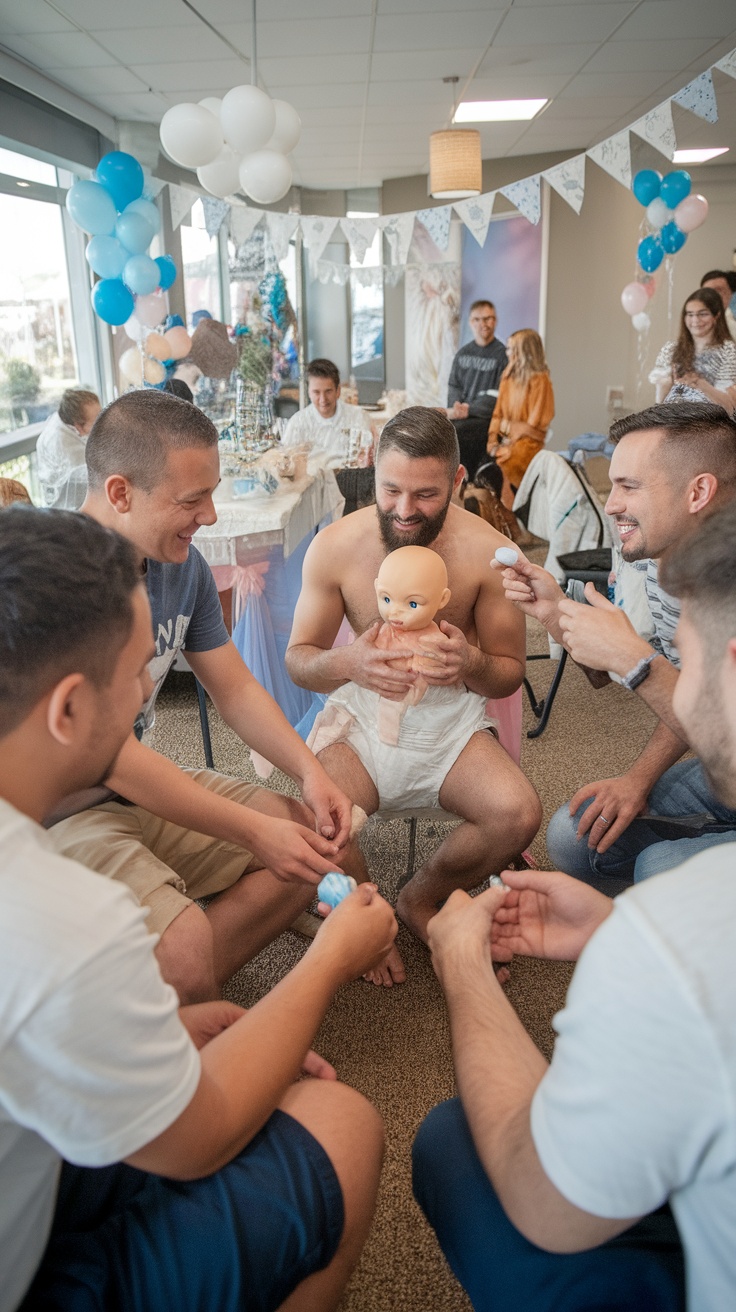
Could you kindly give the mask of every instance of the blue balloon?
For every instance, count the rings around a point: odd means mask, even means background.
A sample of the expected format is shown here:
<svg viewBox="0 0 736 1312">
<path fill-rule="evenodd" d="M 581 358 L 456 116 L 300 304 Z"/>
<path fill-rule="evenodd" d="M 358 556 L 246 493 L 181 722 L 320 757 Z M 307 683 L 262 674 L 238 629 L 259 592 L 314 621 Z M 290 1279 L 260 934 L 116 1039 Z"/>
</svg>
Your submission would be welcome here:
<svg viewBox="0 0 736 1312">
<path fill-rule="evenodd" d="M 156 258 L 155 262 L 158 267 L 160 276 L 159 284 L 162 290 L 168 290 L 174 282 L 177 276 L 176 264 L 170 255 L 166 254 Z"/>
<path fill-rule="evenodd" d="M 116 215 L 114 202 L 106 189 L 96 182 L 88 180 L 78 180 L 67 192 L 66 203 L 67 209 L 73 220 L 79 227 L 92 235 L 109 234 L 114 231 Z"/>
<path fill-rule="evenodd" d="M 665 175 L 660 186 L 660 195 L 670 209 L 675 209 L 678 204 L 690 194 L 691 188 L 691 177 L 685 170 L 675 170 Z"/>
<path fill-rule="evenodd" d="M 149 199 L 142 197 L 131 202 L 126 208 L 124 212 L 127 214 L 132 213 L 138 213 L 149 223 L 155 234 L 159 231 L 161 220 L 160 212 L 155 202 Z"/>
<path fill-rule="evenodd" d="M 91 268 L 99 277 L 109 279 L 116 279 L 120 277 L 129 255 L 114 236 L 98 235 L 91 238 L 87 245 L 85 253 L 87 261 Z"/>
<path fill-rule="evenodd" d="M 115 326 L 125 324 L 134 312 L 135 304 L 133 295 L 120 279 L 105 279 L 96 283 L 92 290 L 91 296 L 93 308 L 98 317 L 107 323 Z"/>
<path fill-rule="evenodd" d="M 185 327 L 184 322 L 181 316 L 177 314 L 170 314 L 165 318 L 163 329 L 160 330 L 165 333 L 165 332 L 174 327 Z"/>
<path fill-rule="evenodd" d="M 126 286 L 135 294 L 146 295 L 154 291 L 159 286 L 159 270 L 155 261 L 145 254 L 131 256 L 127 261 L 123 273 L 123 279 Z"/>
<path fill-rule="evenodd" d="M 647 273 L 652 273 L 659 267 L 664 257 L 664 250 L 658 236 L 649 235 L 640 241 L 637 252 L 637 257 L 641 268 Z"/>
<path fill-rule="evenodd" d="M 669 254 L 673 254 L 680 250 L 684 245 L 687 239 L 687 235 L 679 229 L 674 221 L 670 221 L 661 228 L 659 235 L 661 243 L 665 252 Z"/>
<path fill-rule="evenodd" d="M 652 169 L 639 170 L 634 177 L 632 184 L 632 190 L 637 200 L 645 207 L 649 205 L 653 199 L 660 195 L 660 185 L 662 181 L 662 174 Z"/>
<path fill-rule="evenodd" d="M 113 151 L 103 156 L 96 169 L 97 180 L 109 193 L 119 211 L 124 210 L 128 204 L 141 196 L 144 184 L 144 176 L 142 167 L 132 155 L 119 151 Z"/>
<path fill-rule="evenodd" d="M 115 234 L 126 250 L 132 255 L 144 254 L 151 242 L 155 234 L 151 226 L 141 214 L 125 212 L 118 217 L 115 227 Z"/>
</svg>

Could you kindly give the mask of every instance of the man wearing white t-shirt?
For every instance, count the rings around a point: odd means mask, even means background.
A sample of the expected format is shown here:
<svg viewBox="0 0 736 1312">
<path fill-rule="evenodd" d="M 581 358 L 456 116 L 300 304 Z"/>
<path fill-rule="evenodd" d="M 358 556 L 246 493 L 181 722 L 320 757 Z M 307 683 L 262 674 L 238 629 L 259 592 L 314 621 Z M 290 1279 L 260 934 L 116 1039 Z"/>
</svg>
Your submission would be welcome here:
<svg viewBox="0 0 736 1312">
<path fill-rule="evenodd" d="M 357 457 L 359 447 L 370 448 L 372 441 L 370 422 L 362 409 L 356 405 L 348 404 L 341 400 L 340 376 L 336 365 L 328 359 L 315 359 L 308 364 L 306 370 L 310 403 L 303 411 L 299 411 L 289 419 L 282 441 L 283 446 L 298 446 L 307 442 L 313 451 L 324 455 L 328 467 L 339 468 L 347 465 L 349 459 Z"/>
<path fill-rule="evenodd" d="M 736 1305 L 736 878 L 736 843 L 723 844 L 701 852 L 674 870 L 655 876 L 613 900 L 558 872 L 503 872 L 508 889 L 492 888 L 474 900 L 456 890 L 428 927 L 433 961 L 447 997 L 460 1099 L 433 1110 L 415 1142 L 415 1192 L 477 1312 L 510 1306 L 534 1312 L 580 1309 L 722 1312 Z M 674 709 L 719 799 L 733 807 L 736 802 L 736 507 L 732 502 L 669 552 L 662 562 L 662 586 L 683 604 L 676 637 L 683 664 L 674 691 Z M 548 1068 L 494 978 L 490 947 L 494 940 L 520 954 L 579 961 L 564 1010 L 556 1017 L 557 1044 Z"/>
<path fill-rule="evenodd" d="M 53 852 L 39 823 L 69 790 L 93 786 L 108 775 L 150 688 L 151 614 L 137 558 L 123 538 L 82 515 L 21 506 L 0 512 L 0 992 L 0 1312 L 93 1308 L 102 1312 L 242 1308 L 305 1310 L 335 1308 L 367 1233 L 375 1199 L 382 1147 L 380 1119 L 360 1095 L 336 1082 L 335 1071 L 308 1049 L 337 987 L 383 958 L 396 932 L 394 916 L 372 886 L 358 890 L 330 917 L 297 967 L 249 1012 L 223 1001 L 179 1008 L 175 991 L 162 979 L 143 911 L 128 888 Z M 300 1068 L 321 1078 L 295 1084 Z"/>
</svg>

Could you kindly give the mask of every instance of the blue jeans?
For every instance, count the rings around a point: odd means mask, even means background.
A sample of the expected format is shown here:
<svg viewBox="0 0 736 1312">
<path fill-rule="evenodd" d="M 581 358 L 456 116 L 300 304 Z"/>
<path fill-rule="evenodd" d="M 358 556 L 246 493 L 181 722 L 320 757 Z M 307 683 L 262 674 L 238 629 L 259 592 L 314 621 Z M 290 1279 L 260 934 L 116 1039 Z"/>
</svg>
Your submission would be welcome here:
<svg viewBox="0 0 736 1312">
<path fill-rule="evenodd" d="M 614 1239 L 594 1249 L 574 1254 L 551 1254 L 527 1241 L 508 1220 L 476 1153 L 461 1104 L 457 1099 L 436 1106 L 420 1127 L 413 1148 L 413 1182 L 415 1196 L 436 1233 L 449 1265 L 469 1296 L 476 1312 L 599 1312 L 684 1312 L 685 1300 L 683 1253 L 670 1207 L 661 1208 Z"/>
<path fill-rule="evenodd" d="M 647 810 L 656 816 L 673 817 L 707 814 L 711 817 L 696 837 L 672 843 L 663 841 L 664 835 L 646 819 L 636 818 L 611 847 L 602 855 L 588 845 L 588 834 L 577 839 L 577 826 L 590 801 L 580 807 L 572 817 L 566 804 L 551 817 L 546 836 L 547 848 L 553 866 L 613 896 L 629 885 L 635 877 L 635 867 L 641 854 L 654 846 L 678 847 L 676 865 L 688 858 L 679 854 L 680 842 L 697 842 L 699 846 L 690 848 L 690 855 L 713 843 L 736 840 L 736 813 L 719 802 L 708 785 L 700 760 L 692 759 L 677 763 L 664 773 L 655 785 L 647 800 Z M 644 862 L 636 878 L 645 878 L 644 869 L 650 874 L 672 866 L 655 864 L 654 854 L 650 852 L 651 866 Z"/>
</svg>

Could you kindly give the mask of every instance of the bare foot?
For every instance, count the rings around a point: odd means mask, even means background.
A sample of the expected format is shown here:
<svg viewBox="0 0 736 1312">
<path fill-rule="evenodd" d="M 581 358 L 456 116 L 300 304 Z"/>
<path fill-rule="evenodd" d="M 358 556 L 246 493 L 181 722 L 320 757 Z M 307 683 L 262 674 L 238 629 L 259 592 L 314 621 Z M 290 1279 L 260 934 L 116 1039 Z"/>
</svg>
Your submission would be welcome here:
<svg viewBox="0 0 736 1312">
<path fill-rule="evenodd" d="M 382 962 L 364 975 L 364 979 L 379 986 L 391 987 L 395 984 L 405 983 L 406 975 L 405 968 L 397 948 L 393 946 Z"/>
</svg>

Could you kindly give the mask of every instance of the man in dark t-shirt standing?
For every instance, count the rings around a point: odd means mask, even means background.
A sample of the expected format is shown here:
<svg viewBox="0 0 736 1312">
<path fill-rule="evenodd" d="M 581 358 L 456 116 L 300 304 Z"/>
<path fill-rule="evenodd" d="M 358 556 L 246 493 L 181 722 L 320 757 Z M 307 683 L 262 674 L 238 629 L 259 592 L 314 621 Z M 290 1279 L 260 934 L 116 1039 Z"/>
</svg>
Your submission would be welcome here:
<svg viewBox="0 0 736 1312">
<path fill-rule="evenodd" d="M 448 416 L 455 426 L 460 447 L 461 461 L 472 481 L 478 467 L 485 459 L 488 428 L 495 406 L 501 376 L 508 362 L 504 344 L 494 336 L 497 319 L 494 304 L 485 300 L 478 300 L 470 306 L 469 321 L 474 341 L 461 347 L 454 359 L 448 381 Z"/>
</svg>

